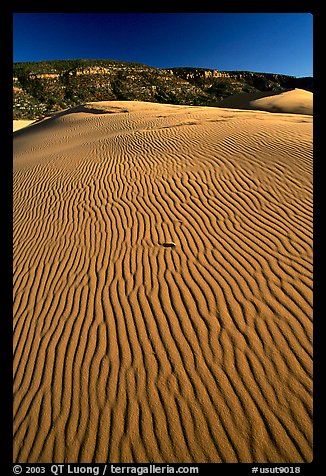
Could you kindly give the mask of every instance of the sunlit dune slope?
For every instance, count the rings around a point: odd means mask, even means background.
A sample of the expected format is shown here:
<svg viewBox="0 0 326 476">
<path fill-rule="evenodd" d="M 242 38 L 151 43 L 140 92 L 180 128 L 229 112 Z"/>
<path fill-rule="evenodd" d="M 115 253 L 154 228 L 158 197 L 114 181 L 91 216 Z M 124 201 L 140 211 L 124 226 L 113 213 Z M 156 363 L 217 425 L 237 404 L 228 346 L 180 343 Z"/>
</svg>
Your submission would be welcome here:
<svg viewBox="0 0 326 476">
<path fill-rule="evenodd" d="M 126 463 L 283 462 L 300 463 L 312 460 L 312 116 L 298 114 L 270 114 L 265 112 L 131 102 L 92 103 L 69 110 L 14 133 L 14 456 L 15 462 L 122 462 Z"/>
<path fill-rule="evenodd" d="M 243 109 L 252 110 L 252 109 L 279 113 L 290 113 L 312 115 L 313 113 L 313 94 L 309 91 L 298 89 L 287 91 L 281 93 L 277 92 L 246 93 L 233 95 L 216 103 L 216 106 L 227 108 Z"/>
</svg>

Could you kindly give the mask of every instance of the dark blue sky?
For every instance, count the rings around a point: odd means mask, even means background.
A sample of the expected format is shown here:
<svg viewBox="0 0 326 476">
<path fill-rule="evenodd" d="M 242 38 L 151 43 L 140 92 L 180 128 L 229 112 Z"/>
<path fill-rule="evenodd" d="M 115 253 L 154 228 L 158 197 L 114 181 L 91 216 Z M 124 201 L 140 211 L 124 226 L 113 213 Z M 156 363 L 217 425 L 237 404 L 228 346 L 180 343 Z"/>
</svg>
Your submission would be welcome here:
<svg viewBox="0 0 326 476">
<path fill-rule="evenodd" d="M 14 61 L 36 61 L 54 59 L 74 59 L 78 58 L 101 59 L 110 59 L 139 62 L 156 67 L 192 66 L 225 70 L 241 70 L 278 73 L 300 76 L 312 76 L 313 38 L 313 16 L 308 13 L 165 13 L 106 14 L 79 13 L 16 13 L 14 17 L 14 32 L 13 51 Z"/>
</svg>

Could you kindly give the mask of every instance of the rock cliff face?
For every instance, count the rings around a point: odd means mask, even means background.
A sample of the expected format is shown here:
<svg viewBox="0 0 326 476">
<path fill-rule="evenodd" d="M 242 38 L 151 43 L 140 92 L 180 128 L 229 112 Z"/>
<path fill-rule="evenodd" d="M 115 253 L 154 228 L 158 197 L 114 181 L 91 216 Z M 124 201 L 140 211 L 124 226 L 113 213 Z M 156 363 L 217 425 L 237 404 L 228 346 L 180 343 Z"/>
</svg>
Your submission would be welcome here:
<svg viewBox="0 0 326 476">
<path fill-rule="evenodd" d="M 172 69 L 165 70 L 170 74 L 174 75 L 178 77 L 182 77 L 187 80 L 206 79 L 211 78 L 230 77 L 229 73 L 213 69 L 191 68 L 172 68 Z"/>
<path fill-rule="evenodd" d="M 140 64 L 106 60 L 64 60 L 33 63 L 14 63 L 13 91 L 14 105 L 13 114 L 15 119 L 34 119 L 59 110 L 89 101 L 114 100 L 137 100 L 176 104 L 201 105 L 211 105 L 217 100 L 241 92 L 248 92 L 289 89 L 299 87 L 312 90 L 312 78 L 296 78 L 289 76 L 270 74 L 235 71 L 225 72 L 213 69 L 191 68 L 181 68 L 159 69 Z M 295 84 L 301 79 L 300 85 Z"/>
</svg>

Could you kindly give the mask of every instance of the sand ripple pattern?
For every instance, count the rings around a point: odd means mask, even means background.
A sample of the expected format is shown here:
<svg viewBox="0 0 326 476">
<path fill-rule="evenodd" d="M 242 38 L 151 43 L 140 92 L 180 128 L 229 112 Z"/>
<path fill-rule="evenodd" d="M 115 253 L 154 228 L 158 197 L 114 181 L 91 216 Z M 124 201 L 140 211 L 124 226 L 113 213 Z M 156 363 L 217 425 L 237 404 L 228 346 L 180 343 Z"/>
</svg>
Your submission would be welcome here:
<svg viewBox="0 0 326 476">
<path fill-rule="evenodd" d="M 71 113 L 47 120 L 14 137 L 14 457 L 17 462 L 303 462 L 312 460 L 312 117 L 209 108 L 137 104 L 128 112 L 128 103 L 121 103 L 121 109 Z"/>
</svg>

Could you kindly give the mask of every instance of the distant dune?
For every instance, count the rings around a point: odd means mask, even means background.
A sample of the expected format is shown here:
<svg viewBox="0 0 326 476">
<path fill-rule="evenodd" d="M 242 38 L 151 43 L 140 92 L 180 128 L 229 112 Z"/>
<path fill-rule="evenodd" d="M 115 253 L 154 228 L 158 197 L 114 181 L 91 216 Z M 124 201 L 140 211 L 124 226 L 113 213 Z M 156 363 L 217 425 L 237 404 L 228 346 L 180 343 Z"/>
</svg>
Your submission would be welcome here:
<svg viewBox="0 0 326 476">
<path fill-rule="evenodd" d="M 264 112 L 119 101 L 87 104 L 60 113 L 14 133 L 14 461 L 23 463 L 106 462 L 133 463 L 173 463 L 240 462 L 296 463 L 312 461 L 312 116 L 299 114 L 269 114 Z M 287 109 L 296 94 L 303 98 L 303 93 L 292 91 L 260 101 L 259 107 Z"/>
<path fill-rule="evenodd" d="M 271 112 L 313 115 L 313 93 L 305 90 L 297 89 L 292 90 L 280 93 L 275 92 L 247 93 L 233 95 L 223 100 L 216 102 L 216 106 L 227 108 L 245 109 L 249 110 L 253 109 Z"/>
</svg>

